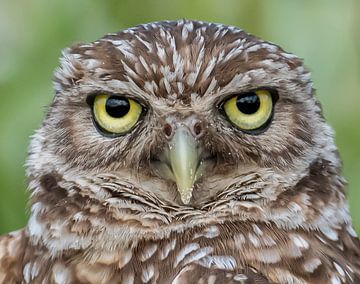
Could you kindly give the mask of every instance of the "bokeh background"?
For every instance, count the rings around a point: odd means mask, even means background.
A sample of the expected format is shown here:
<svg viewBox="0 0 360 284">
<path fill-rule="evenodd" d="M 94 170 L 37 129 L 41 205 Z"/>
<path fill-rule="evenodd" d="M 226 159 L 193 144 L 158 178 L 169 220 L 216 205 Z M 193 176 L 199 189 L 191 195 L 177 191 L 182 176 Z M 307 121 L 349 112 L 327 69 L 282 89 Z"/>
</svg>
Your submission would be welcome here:
<svg viewBox="0 0 360 284">
<path fill-rule="evenodd" d="M 360 145 L 360 0 L 304 0 L 300 1 L 278 0 L 101 0 L 62 0 L 58 1 L 40 0 L 0 0 L 0 233 L 21 228 L 26 222 L 26 195 L 25 163 L 29 138 L 41 122 L 47 106 L 52 99 L 53 93 L 51 80 L 53 72 L 57 65 L 61 49 L 76 42 L 86 42 L 95 40 L 104 34 L 142 23 L 159 20 L 184 18 L 225 23 L 238 26 L 265 39 L 276 43 L 305 59 L 306 65 L 312 70 L 314 83 L 323 106 L 326 117 L 336 131 L 336 138 L 344 163 L 344 172 L 349 184 L 350 206 L 356 229 L 360 232 Z"/>
</svg>

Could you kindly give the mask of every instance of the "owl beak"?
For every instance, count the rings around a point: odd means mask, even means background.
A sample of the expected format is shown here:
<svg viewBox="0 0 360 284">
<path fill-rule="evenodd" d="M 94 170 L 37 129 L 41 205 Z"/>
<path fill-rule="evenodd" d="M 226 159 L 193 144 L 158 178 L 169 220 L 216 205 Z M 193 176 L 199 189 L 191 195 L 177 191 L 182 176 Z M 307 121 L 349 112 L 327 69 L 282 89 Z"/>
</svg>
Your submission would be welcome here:
<svg viewBox="0 0 360 284">
<path fill-rule="evenodd" d="M 178 190 L 180 194 L 181 199 L 184 204 L 188 204 L 191 198 L 195 182 L 201 173 L 199 170 L 202 163 L 201 160 L 201 149 L 198 142 L 188 130 L 184 127 L 178 129 L 169 144 L 169 152 L 168 157 L 169 161 L 172 171 L 174 179 L 177 185 Z"/>
<path fill-rule="evenodd" d="M 160 158 L 160 161 L 156 167 L 161 177 L 173 180 L 176 184 L 181 199 L 184 204 L 189 204 L 192 197 L 193 188 L 196 181 L 203 173 L 202 148 L 197 140 L 190 132 L 186 126 L 176 128 L 174 135 L 168 143 L 168 147 L 164 150 Z"/>
</svg>

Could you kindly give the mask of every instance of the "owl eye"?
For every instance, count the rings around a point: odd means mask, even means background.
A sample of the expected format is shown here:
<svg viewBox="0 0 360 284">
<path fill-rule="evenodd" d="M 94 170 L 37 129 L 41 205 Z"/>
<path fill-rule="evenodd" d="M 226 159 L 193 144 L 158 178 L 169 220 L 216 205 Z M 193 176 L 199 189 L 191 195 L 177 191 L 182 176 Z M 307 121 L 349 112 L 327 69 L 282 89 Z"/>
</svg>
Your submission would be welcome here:
<svg viewBox="0 0 360 284">
<path fill-rule="evenodd" d="M 142 112 L 142 107 L 139 103 L 129 98 L 122 96 L 117 96 L 104 94 L 100 94 L 95 96 L 93 106 L 93 112 L 95 120 L 99 127 L 109 133 L 118 135 L 122 135 L 130 131 L 135 125 L 138 121 Z"/>
<path fill-rule="evenodd" d="M 234 96 L 229 99 L 224 103 L 223 108 L 228 119 L 236 126 L 242 130 L 247 131 L 257 130 L 265 126 L 269 121 L 272 115 L 273 107 L 273 99 L 270 91 L 266 90 L 257 90 Z"/>
</svg>

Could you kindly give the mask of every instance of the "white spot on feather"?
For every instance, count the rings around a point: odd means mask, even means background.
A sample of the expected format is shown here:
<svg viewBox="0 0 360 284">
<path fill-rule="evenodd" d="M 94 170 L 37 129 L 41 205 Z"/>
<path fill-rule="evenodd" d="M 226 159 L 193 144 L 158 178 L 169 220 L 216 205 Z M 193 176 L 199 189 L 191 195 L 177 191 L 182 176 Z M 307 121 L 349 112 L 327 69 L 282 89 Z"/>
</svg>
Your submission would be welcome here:
<svg viewBox="0 0 360 284">
<path fill-rule="evenodd" d="M 337 241 L 338 239 L 338 233 L 328 225 L 329 226 L 320 227 L 321 232 L 329 239 L 333 241 Z"/>
<path fill-rule="evenodd" d="M 173 250 L 175 249 L 176 243 L 176 239 L 173 239 L 172 241 L 165 245 L 163 249 L 160 253 L 160 259 L 163 260 L 168 257 L 169 253 Z"/>
<path fill-rule="evenodd" d="M 183 83 L 181 82 L 177 82 L 177 86 L 179 94 L 183 94 L 185 88 Z"/>
<path fill-rule="evenodd" d="M 151 244 L 151 245 L 146 246 L 140 257 L 140 260 L 143 262 L 149 259 L 156 251 L 158 247 L 156 244 Z"/>
<path fill-rule="evenodd" d="M 56 284 L 63 284 L 70 283 L 71 277 L 68 270 L 64 265 L 56 263 L 53 268 L 53 277 Z"/>
<path fill-rule="evenodd" d="M 172 73 L 173 78 L 171 78 L 172 81 L 174 77 L 175 78 L 182 78 L 184 75 L 184 60 L 182 56 L 177 52 L 174 51 L 172 59 L 173 61 L 173 66 L 175 67 L 175 71 L 173 72 Z"/>
<path fill-rule="evenodd" d="M 334 265 L 339 274 L 343 277 L 345 277 L 345 273 L 341 266 L 335 262 L 333 262 Z"/>
<path fill-rule="evenodd" d="M 346 228 L 347 232 L 353 237 L 357 237 L 357 233 L 356 232 L 350 223 Z"/>
<path fill-rule="evenodd" d="M 192 32 L 194 28 L 193 22 L 191 21 L 189 21 L 185 23 L 184 26 L 186 26 L 189 32 Z"/>
<path fill-rule="evenodd" d="M 129 41 L 123 40 L 118 40 L 116 41 L 110 41 L 116 48 L 120 50 L 120 51 L 125 57 L 125 58 L 129 59 L 133 61 L 137 61 L 137 57 L 133 54 L 133 48 Z"/>
<path fill-rule="evenodd" d="M 199 244 L 195 243 L 191 243 L 187 245 L 182 249 L 180 251 L 177 255 L 174 264 L 174 268 L 184 259 L 186 255 L 187 255 L 193 251 L 198 249 L 200 248 Z"/>
<path fill-rule="evenodd" d="M 144 85 L 144 88 L 145 90 L 153 95 L 155 95 L 155 93 L 158 89 L 158 88 L 157 84 L 153 81 L 149 82 L 147 80 Z"/>
<path fill-rule="evenodd" d="M 135 279 L 135 276 L 133 272 L 129 272 L 125 277 L 124 276 L 123 283 L 129 284 L 133 284 Z"/>
<path fill-rule="evenodd" d="M 281 257 L 278 250 L 274 249 L 268 249 L 266 250 L 261 250 L 256 253 L 257 255 L 257 259 L 262 262 L 264 263 L 268 263 L 273 264 L 281 261 Z"/>
<path fill-rule="evenodd" d="M 307 261 L 303 264 L 303 267 L 306 272 L 313 273 L 322 263 L 320 259 L 318 258 L 313 258 Z"/>
<path fill-rule="evenodd" d="M 215 57 L 211 59 L 208 63 L 208 64 L 203 72 L 202 77 L 203 80 L 206 80 L 210 75 L 214 68 L 216 64 L 216 59 Z"/>
<path fill-rule="evenodd" d="M 255 202 L 244 201 L 240 201 L 238 204 L 238 206 L 245 207 L 243 208 L 249 209 L 254 208 L 258 209 L 262 211 L 263 210 L 260 205 L 253 203 Z"/>
<path fill-rule="evenodd" d="M 101 66 L 102 62 L 96 59 L 88 59 L 83 61 L 86 68 L 89 69 L 96 69 L 96 68 Z"/>
<path fill-rule="evenodd" d="M 37 262 L 35 262 L 32 264 L 31 271 L 31 278 L 34 279 L 36 278 L 39 272 L 39 267 Z"/>
<path fill-rule="evenodd" d="M 210 275 L 208 278 L 207 284 L 215 284 L 216 282 L 216 280 L 217 276 L 215 275 Z"/>
<path fill-rule="evenodd" d="M 347 269 L 352 273 L 354 273 L 354 270 L 350 267 L 352 266 L 346 265 Z"/>
<path fill-rule="evenodd" d="M 266 49 L 270 52 L 274 53 L 278 51 L 278 47 L 276 45 L 268 43 L 263 43 L 262 42 L 261 47 Z"/>
<path fill-rule="evenodd" d="M 166 64 L 166 56 L 165 49 L 162 47 L 156 42 L 156 44 L 157 54 L 160 60 L 163 64 Z"/>
<path fill-rule="evenodd" d="M 248 280 L 248 277 L 246 275 L 242 274 L 238 274 L 234 276 L 233 279 L 235 281 L 241 282 L 244 281 Z"/>
<path fill-rule="evenodd" d="M 198 262 L 198 263 L 203 266 L 209 268 L 215 268 L 229 270 L 233 270 L 236 268 L 237 264 L 235 259 L 231 256 L 207 256 L 203 258 Z"/>
<path fill-rule="evenodd" d="M 297 212 L 301 212 L 302 210 L 301 206 L 295 202 L 290 202 L 289 206 L 288 204 L 288 209 L 291 211 Z"/>
<path fill-rule="evenodd" d="M 270 236 L 265 235 L 265 236 L 262 237 L 262 240 L 266 246 L 272 246 L 276 245 L 276 243 L 274 239 Z"/>
<path fill-rule="evenodd" d="M 301 249 L 307 249 L 309 248 L 309 244 L 305 239 L 298 235 L 293 235 L 291 236 L 292 240 L 297 247 Z"/>
<path fill-rule="evenodd" d="M 282 56 L 286 58 L 291 59 L 298 58 L 296 55 L 288 53 L 281 53 Z"/>
<path fill-rule="evenodd" d="M 242 246 L 245 242 L 246 241 L 244 235 L 240 233 L 238 235 L 237 233 L 234 237 L 235 244 L 238 248 L 242 247 Z"/>
<path fill-rule="evenodd" d="M 226 62 L 232 59 L 237 56 L 241 53 L 243 52 L 243 46 L 238 46 L 233 48 L 232 48 L 225 57 L 223 61 L 224 62 Z"/>
<path fill-rule="evenodd" d="M 122 62 L 124 69 L 129 76 L 134 79 L 140 79 L 139 75 L 131 68 L 123 61 Z"/>
<path fill-rule="evenodd" d="M 30 270 L 30 263 L 28 263 L 24 266 L 23 271 L 23 275 L 25 283 L 29 283 L 31 279 Z"/>
<path fill-rule="evenodd" d="M 331 280 L 331 284 L 341 284 L 341 282 L 339 278 L 335 275 L 333 276 L 332 276 Z"/>
<path fill-rule="evenodd" d="M 217 85 L 217 80 L 214 78 L 213 77 L 207 89 L 204 94 L 204 96 L 206 96 L 212 93 L 215 88 Z"/>
<path fill-rule="evenodd" d="M 162 80 L 164 84 L 166 90 L 168 94 L 171 94 L 171 86 L 168 80 L 166 79 L 168 78 L 162 78 Z"/>
<path fill-rule="evenodd" d="M 34 203 L 31 208 L 31 212 L 32 212 L 28 222 L 28 227 L 30 236 L 41 237 L 45 228 L 45 226 L 37 220 L 37 216 L 45 210 L 45 208 L 42 203 L 38 202 L 36 203 Z"/>
<path fill-rule="evenodd" d="M 250 233 L 249 232 L 248 237 L 250 241 L 255 247 L 259 247 L 260 246 L 260 242 L 259 240 L 254 234 Z"/>
<path fill-rule="evenodd" d="M 194 253 L 189 255 L 189 256 L 185 258 L 182 265 L 184 266 L 193 262 L 195 262 L 208 255 L 212 253 L 213 252 L 213 248 L 209 247 L 205 247 L 198 250 Z"/>
<path fill-rule="evenodd" d="M 246 51 L 247 52 L 252 53 L 250 52 L 255 52 L 262 48 L 260 44 L 257 44 L 253 45 L 247 48 Z"/>
<path fill-rule="evenodd" d="M 263 234 L 262 230 L 255 224 L 252 225 L 254 231 L 258 236 L 262 236 Z"/>
<path fill-rule="evenodd" d="M 131 250 L 127 250 L 126 252 L 125 250 L 123 254 L 122 254 L 118 264 L 119 269 L 123 268 L 131 259 L 132 258 L 132 254 Z"/>
<path fill-rule="evenodd" d="M 143 269 L 142 273 L 142 277 L 141 277 L 143 282 L 146 283 L 148 283 L 154 275 L 155 271 L 155 270 L 153 265 L 149 265 Z"/>
<path fill-rule="evenodd" d="M 218 227 L 214 225 L 206 229 L 202 232 L 200 233 L 196 233 L 193 238 L 194 239 L 201 237 L 204 237 L 210 239 L 217 237 L 220 233 Z"/>
<path fill-rule="evenodd" d="M 151 72 L 150 68 L 148 64 L 144 58 L 143 56 L 139 56 L 139 59 L 142 65 L 146 71 L 146 72 L 150 73 Z"/>
<path fill-rule="evenodd" d="M 150 54 L 151 51 L 152 53 L 152 46 L 150 42 L 148 42 L 137 35 L 136 34 L 136 38 L 146 47 Z"/>
<path fill-rule="evenodd" d="M 189 32 L 186 26 L 184 25 L 182 29 L 182 40 L 185 41 L 187 39 Z"/>
</svg>

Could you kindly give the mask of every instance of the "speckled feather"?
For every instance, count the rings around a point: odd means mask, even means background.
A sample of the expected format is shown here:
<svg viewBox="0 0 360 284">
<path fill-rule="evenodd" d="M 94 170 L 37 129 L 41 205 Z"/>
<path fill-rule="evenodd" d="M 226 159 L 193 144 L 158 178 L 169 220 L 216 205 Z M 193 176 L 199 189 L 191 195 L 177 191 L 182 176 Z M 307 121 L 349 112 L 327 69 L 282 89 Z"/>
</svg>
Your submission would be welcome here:
<svg viewBox="0 0 360 284">
<path fill-rule="evenodd" d="M 300 59 L 275 45 L 257 38 L 237 28 L 222 25 L 183 20 L 147 24 L 106 36 L 90 44 L 78 44 L 64 51 L 60 66 L 55 75 L 56 94 L 42 125 L 32 139 L 27 167 L 29 182 L 31 214 L 27 227 L 0 238 L 0 283 L 266 283 L 360 283 L 360 244 L 352 225 L 345 194 L 345 182 L 341 175 L 341 163 L 333 138 L 333 132 L 323 118 L 320 106 L 315 97 L 310 76 Z M 195 114 L 206 122 L 206 132 L 200 142 L 214 157 L 209 163 L 206 173 L 196 184 L 191 201 L 186 205 L 182 203 L 174 183 L 161 178 L 152 170 L 152 160 L 166 144 L 162 129 L 166 116 L 184 117 Z M 219 104 L 230 95 L 264 87 L 276 90 L 279 96 L 270 126 L 258 135 L 247 134 L 233 127 L 218 109 Z M 87 103 L 87 97 L 97 92 L 125 94 L 144 104 L 148 109 L 131 133 L 114 138 L 105 137 L 94 128 L 91 109 Z"/>
</svg>

